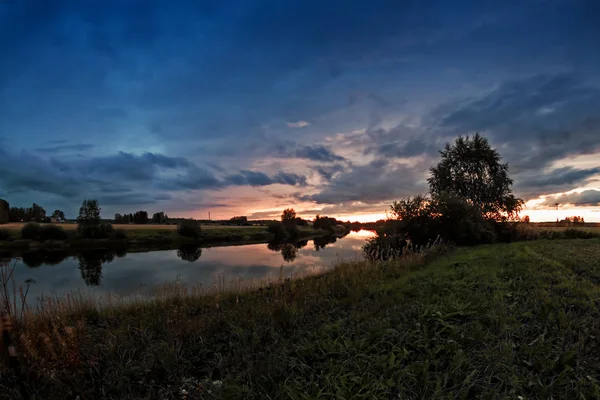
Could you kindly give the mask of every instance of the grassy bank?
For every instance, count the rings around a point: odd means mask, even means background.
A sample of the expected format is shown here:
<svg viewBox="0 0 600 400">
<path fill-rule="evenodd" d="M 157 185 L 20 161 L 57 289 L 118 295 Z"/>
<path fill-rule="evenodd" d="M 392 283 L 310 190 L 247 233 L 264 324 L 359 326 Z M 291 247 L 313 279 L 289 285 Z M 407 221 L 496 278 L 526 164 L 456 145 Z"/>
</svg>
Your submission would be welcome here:
<svg viewBox="0 0 600 400">
<path fill-rule="evenodd" d="M 344 264 L 322 276 L 285 282 L 257 291 L 197 297 L 179 289 L 173 298 L 126 305 L 107 305 L 101 312 L 88 303 L 79 304 L 73 312 L 51 312 L 26 318 L 19 327 L 19 341 L 27 385 L 38 399 L 113 398 L 117 399 L 304 398 L 426 399 L 453 398 L 599 398 L 600 276 L 600 240 L 535 241 L 460 249 L 429 262 L 419 255 L 398 262 Z M 11 374 L 2 370 L 0 377 L 0 393 L 9 396 L 15 384 Z"/>
<path fill-rule="evenodd" d="M 221 245 L 231 243 L 241 244 L 246 243 L 261 243 L 271 241 L 275 237 L 268 232 L 266 227 L 260 226 L 216 226 L 212 225 L 202 226 L 202 233 L 198 239 L 181 237 L 176 231 L 176 225 L 114 225 L 115 229 L 124 229 L 126 239 L 86 239 L 78 238 L 75 231 L 76 225 L 59 225 L 67 232 L 68 240 L 49 240 L 42 242 L 22 239 L 20 235 L 21 224 L 10 224 L 7 229 L 5 225 L 0 227 L 9 231 L 11 237 L 7 240 L 0 240 L 0 250 L 8 252 L 14 252 L 45 249 L 50 250 L 63 250 L 70 249 L 75 250 L 113 248 L 126 248 L 132 251 L 174 249 L 186 244 L 213 245 Z M 308 227 L 300 227 L 297 239 L 307 239 L 315 237 L 329 235 L 329 232 Z"/>
</svg>

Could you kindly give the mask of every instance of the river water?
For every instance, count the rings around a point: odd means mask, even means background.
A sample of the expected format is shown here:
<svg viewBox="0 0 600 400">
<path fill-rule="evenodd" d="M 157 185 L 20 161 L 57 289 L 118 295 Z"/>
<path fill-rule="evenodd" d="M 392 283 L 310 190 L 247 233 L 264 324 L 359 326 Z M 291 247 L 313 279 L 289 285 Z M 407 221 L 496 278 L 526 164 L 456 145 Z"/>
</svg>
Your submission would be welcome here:
<svg viewBox="0 0 600 400">
<path fill-rule="evenodd" d="M 188 246 L 175 250 L 155 251 L 140 253 L 128 253 L 124 251 L 88 251 L 75 255 L 58 252 L 25 253 L 22 257 L 10 260 L 9 265 L 15 265 L 14 278 L 17 286 L 24 286 L 26 281 L 31 280 L 28 297 L 29 302 L 41 296 L 59 296 L 78 291 L 90 292 L 101 295 L 107 293 L 125 296 L 138 293 L 142 288 L 153 287 L 169 282 L 177 281 L 195 284 L 210 285 L 217 281 L 229 279 L 249 279 L 280 275 L 289 276 L 311 270 L 327 268 L 338 262 L 362 258 L 361 246 L 372 233 L 368 231 L 352 232 L 343 238 L 324 238 L 305 241 L 294 244 L 259 244 L 205 248 Z"/>
</svg>

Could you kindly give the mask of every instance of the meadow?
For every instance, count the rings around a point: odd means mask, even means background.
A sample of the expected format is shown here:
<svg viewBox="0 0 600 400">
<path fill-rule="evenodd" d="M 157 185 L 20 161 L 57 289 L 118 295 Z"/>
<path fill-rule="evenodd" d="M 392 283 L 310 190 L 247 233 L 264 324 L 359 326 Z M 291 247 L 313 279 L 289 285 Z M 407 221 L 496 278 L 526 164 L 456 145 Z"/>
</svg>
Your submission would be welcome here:
<svg viewBox="0 0 600 400">
<path fill-rule="evenodd" d="M 141 302 L 115 301 L 104 305 L 73 299 L 59 305 L 49 300 L 38 313 L 27 313 L 16 323 L 26 388 L 39 399 L 156 399 L 300 399 L 304 398 L 425 399 L 475 398 L 494 399 L 600 398 L 600 263 L 600 240 L 545 240 L 488 245 L 453 250 L 437 247 L 388 262 L 355 262 L 341 264 L 325 274 L 293 280 L 278 280 L 261 289 L 239 285 L 228 291 L 198 292 L 178 283 L 168 296 Z M 0 394 L 16 399 L 14 375 L 9 370 L 0 371 Z"/>
</svg>

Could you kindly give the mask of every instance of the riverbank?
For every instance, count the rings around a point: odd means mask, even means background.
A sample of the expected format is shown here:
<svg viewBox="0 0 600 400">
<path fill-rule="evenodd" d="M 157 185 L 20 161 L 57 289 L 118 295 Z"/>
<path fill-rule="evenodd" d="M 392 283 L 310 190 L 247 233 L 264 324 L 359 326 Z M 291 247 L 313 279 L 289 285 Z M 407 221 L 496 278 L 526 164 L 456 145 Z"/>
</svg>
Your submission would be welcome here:
<svg viewBox="0 0 600 400">
<path fill-rule="evenodd" d="M 600 363 L 597 359 L 600 311 L 600 239 L 521 242 L 460 249 L 448 254 L 414 255 L 399 261 L 384 263 L 355 262 L 342 264 L 323 275 L 276 283 L 261 290 L 248 291 L 242 286 L 231 292 L 198 296 L 177 284 L 169 296 L 152 301 L 105 304 L 100 310 L 91 303 L 71 298 L 71 309 L 46 303 L 43 314 L 27 315 L 17 327 L 26 387 L 42 399 L 159 398 L 198 399 L 227 398 L 385 398 L 597 398 L 600 392 Z M 11 396 L 15 381 L 6 370 L 0 372 L 0 395 Z"/>
<path fill-rule="evenodd" d="M 11 254 L 42 250 L 66 250 L 73 251 L 103 249 L 119 249 L 123 248 L 130 252 L 176 249 L 183 245 L 196 245 L 204 247 L 234 244 L 247 244 L 266 243 L 271 241 L 276 237 L 263 226 L 246 226 L 242 227 L 230 226 L 202 226 L 202 232 L 199 238 L 188 238 L 178 235 L 174 225 L 154 225 L 150 226 L 122 225 L 114 225 L 115 229 L 123 229 L 126 239 L 83 239 L 75 236 L 75 224 L 70 225 L 60 225 L 66 232 L 69 237 L 65 240 L 47 240 L 43 242 L 20 239 L 20 228 L 12 226 L 7 229 L 11 235 L 10 240 L 0 241 L 0 251 Z M 300 227 L 298 235 L 293 240 L 304 240 L 331 235 L 329 231 L 314 229 L 310 227 Z"/>
</svg>

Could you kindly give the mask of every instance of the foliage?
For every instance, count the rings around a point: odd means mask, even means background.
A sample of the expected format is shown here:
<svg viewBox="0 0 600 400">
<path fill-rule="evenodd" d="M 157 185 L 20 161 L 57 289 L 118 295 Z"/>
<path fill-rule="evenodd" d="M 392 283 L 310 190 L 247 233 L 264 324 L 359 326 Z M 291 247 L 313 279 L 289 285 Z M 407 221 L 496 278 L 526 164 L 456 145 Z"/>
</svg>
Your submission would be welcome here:
<svg viewBox="0 0 600 400">
<path fill-rule="evenodd" d="M 248 220 L 246 216 L 235 216 L 231 218 L 230 218 L 228 222 L 231 224 L 238 225 L 242 225 L 248 223 Z"/>
<path fill-rule="evenodd" d="M 155 224 L 162 224 L 167 222 L 168 218 L 168 217 L 165 213 L 161 211 L 161 212 L 154 213 L 152 217 L 152 223 Z"/>
<path fill-rule="evenodd" d="M 178 224 L 177 229 L 177 233 L 181 236 L 191 238 L 196 238 L 194 239 L 200 238 L 202 231 L 200 224 L 194 220 L 184 220 Z"/>
<path fill-rule="evenodd" d="M 9 203 L 5 200 L 4 199 L 0 199 L 0 224 L 4 224 L 10 222 L 10 207 Z"/>
<path fill-rule="evenodd" d="M 97 200 L 91 200 L 85 199 L 82 204 L 79 210 L 79 214 L 77 220 L 78 228 L 85 226 L 98 226 L 100 223 L 100 213 L 101 209 Z"/>
<path fill-rule="evenodd" d="M 338 223 L 338 221 L 334 218 L 324 216 L 316 215 L 315 219 L 313 222 L 313 228 L 318 229 L 329 230 L 327 231 L 333 232 L 335 228 L 335 227 Z"/>
<path fill-rule="evenodd" d="M 7 241 L 11 239 L 12 237 L 10 233 L 7 229 L 0 229 L 0 241 Z"/>
<path fill-rule="evenodd" d="M 101 223 L 97 225 L 86 224 L 78 227 L 78 233 L 80 237 L 88 239 L 103 239 L 112 238 L 114 234 L 114 230 L 113 226 L 109 223 Z"/>
<path fill-rule="evenodd" d="M 292 208 L 288 208 L 290 209 L 285 209 L 282 213 L 281 218 L 282 222 L 289 221 L 295 221 L 296 217 L 296 213 L 294 209 Z"/>
<path fill-rule="evenodd" d="M 58 219 L 61 220 L 65 220 L 65 215 L 63 211 L 56 209 L 58 210 L 54 210 L 54 211 L 52 214 L 52 218 Z"/>
<path fill-rule="evenodd" d="M 122 215 L 118 213 L 117 212 L 114 216 L 114 220 L 115 224 L 129 224 L 134 222 L 133 214 L 126 214 Z"/>
<path fill-rule="evenodd" d="M 291 237 L 295 237 L 299 234 L 299 230 L 296 224 L 296 213 L 293 208 L 289 208 L 284 210 L 281 216 L 281 220 L 287 232 Z"/>
<path fill-rule="evenodd" d="M 148 223 L 149 218 L 148 217 L 148 213 L 145 211 L 141 210 L 134 213 L 133 218 L 133 222 L 136 224 L 144 224 Z"/>
<path fill-rule="evenodd" d="M 195 245 L 182 245 L 177 251 L 177 256 L 184 261 L 193 262 L 197 261 L 202 255 L 202 250 L 199 246 Z"/>
<path fill-rule="evenodd" d="M 267 225 L 267 231 L 275 236 L 275 239 L 285 239 L 288 235 L 288 233 L 283 223 L 277 221 L 273 221 Z"/>
<path fill-rule="evenodd" d="M 42 225 L 39 229 L 39 237 L 40 241 L 51 240 L 65 240 L 69 237 L 67 233 L 62 227 L 54 225 L 48 224 L 46 225 Z"/>
<path fill-rule="evenodd" d="M 114 229 L 112 236 L 115 239 L 121 240 L 127 238 L 127 234 L 125 230 L 121 229 Z"/>
<path fill-rule="evenodd" d="M 21 232 L 21 236 L 23 239 L 32 240 L 39 240 L 40 238 L 40 224 L 36 222 L 28 222 L 22 227 Z"/>
<path fill-rule="evenodd" d="M 32 207 L 28 208 L 18 207 L 14 207 L 10 208 L 9 214 L 9 218 L 10 222 L 33 221 L 40 222 L 44 222 L 46 219 L 46 212 L 44 208 L 35 203 L 33 203 Z"/>
<path fill-rule="evenodd" d="M 442 159 L 439 164 L 431 169 L 431 175 L 428 180 L 432 197 L 436 198 L 446 195 L 459 199 L 478 209 L 483 216 L 490 219 L 499 220 L 516 216 L 522 207 L 523 201 L 512 194 L 511 186 L 513 181 L 508 174 L 508 164 L 501 162 L 501 157 L 497 151 L 490 146 L 486 138 L 477 133 L 473 138 L 460 136 L 453 145 L 447 144 L 444 150 L 440 152 Z"/>
</svg>

